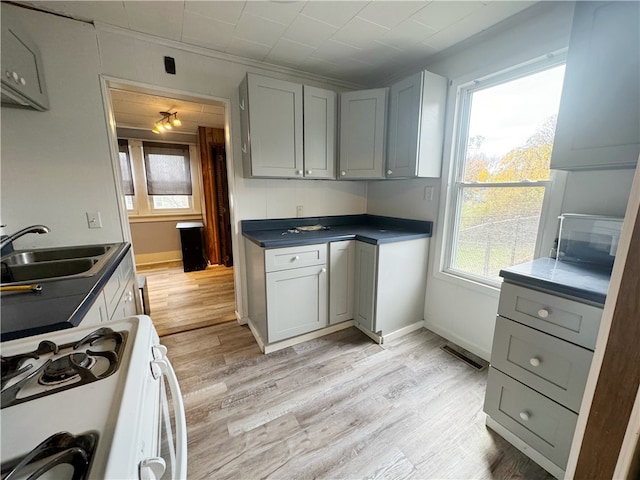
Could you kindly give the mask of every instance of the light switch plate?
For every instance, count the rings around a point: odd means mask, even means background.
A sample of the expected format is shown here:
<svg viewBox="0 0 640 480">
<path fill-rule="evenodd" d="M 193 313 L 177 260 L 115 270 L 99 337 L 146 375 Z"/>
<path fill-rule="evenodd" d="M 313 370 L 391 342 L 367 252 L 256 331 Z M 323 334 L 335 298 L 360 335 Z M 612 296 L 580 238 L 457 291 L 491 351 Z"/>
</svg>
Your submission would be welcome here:
<svg viewBox="0 0 640 480">
<path fill-rule="evenodd" d="M 424 200 L 428 201 L 432 201 L 433 199 L 433 186 L 425 186 L 424 193 Z"/>
<path fill-rule="evenodd" d="M 89 229 L 95 229 L 102 228 L 102 224 L 101 219 L 100 212 L 86 212 L 87 221 Z"/>
<path fill-rule="evenodd" d="M 299 218 L 303 217 L 303 213 L 304 209 L 303 205 L 297 205 L 296 210 L 296 216 Z"/>
</svg>

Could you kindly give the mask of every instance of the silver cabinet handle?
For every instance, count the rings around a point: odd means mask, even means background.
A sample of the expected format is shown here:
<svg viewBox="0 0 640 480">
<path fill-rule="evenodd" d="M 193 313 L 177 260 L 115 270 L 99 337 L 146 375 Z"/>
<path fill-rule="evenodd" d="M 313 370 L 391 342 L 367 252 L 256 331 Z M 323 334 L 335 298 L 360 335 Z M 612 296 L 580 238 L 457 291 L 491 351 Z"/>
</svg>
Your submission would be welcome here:
<svg viewBox="0 0 640 480">
<path fill-rule="evenodd" d="M 393 171 L 391 170 L 387 170 L 387 175 L 392 175 Z"/>
<path fill-rule="evenodd" d="M 322 268 L 321 271 L 321 273 L 325 273 L 326 272 L 326 268 Z"/>
<path fill-rule="evenodd" d="M 346 171 L 341 171 L 340 174 L 341 172 L 341 176 L 346 176 Z"/>
<path fill-rule="evenodd" d="M 537 311 L 537 315 L 541 318 L 547 318 L 549 315 L 549 310 L 542 308 Z"/>
<path fill-rule="evenodd" d="M 302 170 L 298 170 L 295 172 L 299 175 L 302 175 L 303 173 L 303 171 Z"/>
<path fill-rule="evenodd" d="M 529 420 L 531 416 L 530 412 L 525 411 L 521 411 L 519 415 L 522 420 L 524 421 L 528 421 Z"/>
<path fill-rule="evenodd" d="M 241 99 L 240 106 L 239 104 L 240 109 L 244 111 L 245 109 L 245 100 L 243 99 Z"/>
<path fill-rule="evenodd" d="M 306 173 L 310 175 L 311 174 L 314 172 L 311 170 L 307 170 Z"/>
<path fill-rule="evenodd" d="M 532 357 L 531 359 L 530 357 L 529 363 L 534 367 L 536 367 L 540 365 L 541 364 L 541 360 L 537 357 Z"/>
<path fill-rule="evenodd" d="M 301 258 L 297 255 L 293 257 L 292 261 L 296 261 L 300 259 Z"/>
<path fill-rule="evenodd" d="M 247 148 L 246 144 L 247 143 L 243 144 L 242 149 L 241 147 L 242 152 L 246 154 L 247 152 Z"/>
</svg>

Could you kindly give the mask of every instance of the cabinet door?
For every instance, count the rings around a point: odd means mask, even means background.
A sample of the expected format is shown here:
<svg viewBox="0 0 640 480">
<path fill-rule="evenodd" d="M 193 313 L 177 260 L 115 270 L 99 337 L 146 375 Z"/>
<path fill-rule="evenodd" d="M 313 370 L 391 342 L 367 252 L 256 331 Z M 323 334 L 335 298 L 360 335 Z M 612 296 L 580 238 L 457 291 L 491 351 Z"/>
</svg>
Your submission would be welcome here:
<svg viewBox="0 0 640 480">
<path fill-rule="evenodd" d="M 325 266 L 318 265 L 310 267 L 300 268 L 273 272 L 266 274 L 268 342 L 270 343 L 299 335 L 325 327 L 327 323 L 327 275 Z"/>
<path fill-rule="evenodd" d="M 251 169 L 251 176 L 301 178 L 303 175 L 303 106 L 302 85 L 252 74 L 247 74 L 248 105 L 244 108 L 248 108 Z"/>
<path fill-rule="evenodd" d="M 129 280 L 126 286 L 110 320 L 116 320 L 121 318 L 125 318 L 130 316 L 137 315 L 137 310 L 135 297 L 137 289 L 134 279 L 129 279 Z"/>
<path fill-rule="evenodd" d="M 412 177 L 416 175 L 416 165 L 418 153 L 418 140 L 420 117 L 420 110 L 423 74 L 420 72 L 393 85 L 390 90 L 387 165 L 386 176 L 391 178 L 406 177 Z"/>
<path fill-rule="evenodd" d="M 355 252 L 355 286 L 354 309 L 354 320 L 361 326 L 375 333 L 375 306 L 377 275 L 377 261 L 376 256 L 377 250 L 376 246 L 356 241 Z"/>
<path fill-rule="evenodd" d="M 371 90 L 348 92 L 341 94 L 340 101 L 340 178 L 347 179 L 359 179 L 384 178 L 386 123 L 386 111 L 387 89 L 373 89 Z"/>
<path fill-rule="evenodd" d="M 108 321 L 108 317 L 106 309 L 104 294 L 101 292 L 94 301 L 93 305 L 92 305 L 83 318 L 80 326 L 98 325 L 103 322 Z"/>
<path fill-rule="evenodd" d="M 640 30 L 640 5 L 636 2 L 576 2 L 573 25 L 569 47 L 564 83 L 550 168 L 566 170 L 622 167 L 635 167 L 640 151 Z"/>
<path fill-rule="evenodd" d="M 331 179 L 335 178 L 336 162 L 336 110 L 337 96 L 335 92 L 308 86 L 304 86 L 304 178 L 318 178 Z"/>
<path fill-rule="evenodd" d="M 329 323 L 334 324 L 353 319 L 354 284 L 355 256 L 355 240 L 349 240 L 349 241 L 335 242 L 330 243 L 329 300 Z"/>
<path fill-rule="evenodd" d="M 2 23 L 1 44 L 2 82 L 6 88 L 6 91 L 3 86 L 3 104 L 6 94 L 12 99 L 22 105 L 30 105 L 39 110 L 47 110 L 49 106 L 48 98 L 45 86 L 42 66 L 38 48 L 30 39 L 17 23 L 9 9 L 2 8 L 3 19 Z"/>
</svg>

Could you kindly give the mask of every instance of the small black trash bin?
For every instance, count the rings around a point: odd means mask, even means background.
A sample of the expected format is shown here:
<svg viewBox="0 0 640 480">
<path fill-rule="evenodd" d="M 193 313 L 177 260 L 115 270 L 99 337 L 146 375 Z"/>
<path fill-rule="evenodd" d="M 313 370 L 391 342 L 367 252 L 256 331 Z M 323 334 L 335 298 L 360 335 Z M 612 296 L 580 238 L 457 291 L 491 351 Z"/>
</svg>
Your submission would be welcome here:
<svg viewBox="0 0 640 480">
<path fill-rule="evenodd" d="M 203 222 L 179 222 L 175 227 L 180 230 L 183 264 L 183 268 L 185 272 L 204 270 L 207 266 L 207 260 L 204 251 Z"/>
</svg>

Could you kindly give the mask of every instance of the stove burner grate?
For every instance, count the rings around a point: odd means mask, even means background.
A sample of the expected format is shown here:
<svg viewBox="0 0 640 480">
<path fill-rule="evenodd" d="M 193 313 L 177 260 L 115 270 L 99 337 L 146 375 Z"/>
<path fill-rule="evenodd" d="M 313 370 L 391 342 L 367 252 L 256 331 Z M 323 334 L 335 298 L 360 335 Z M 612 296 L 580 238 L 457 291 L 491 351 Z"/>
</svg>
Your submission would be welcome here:
<svg viewBox="0 0 640 480">
<path fill-rule="evenodd" d="M 90 333 L 79 341 L 58 346 L 52 341 L 42 341 L 34 352 L 23 353 L 9 357 L 0 357 L 0 364 L 2 368 L 0 403 L 0 407 L 3 408 L 105 378 L 117 371 L 127 336 L 127 332 L 116 332 L 109 328 L 104 327 Z M 23 393 L 24 397 L 18 398 L 20 391 L 29 386 L 28 394 Z M 100 362 L 99 372 L 94 369 L 100 358 L 105 359 Z M 34 390 L 32 385 L 41 385 L 40 389 Z M 103 348 L 104 350 L 95 351 L 90 348 Z M 16 379 L 15 383 L 8 385 L 12 379 Z"/>
</svg>

